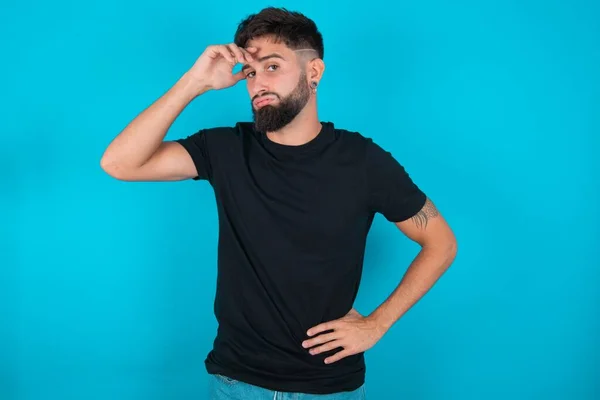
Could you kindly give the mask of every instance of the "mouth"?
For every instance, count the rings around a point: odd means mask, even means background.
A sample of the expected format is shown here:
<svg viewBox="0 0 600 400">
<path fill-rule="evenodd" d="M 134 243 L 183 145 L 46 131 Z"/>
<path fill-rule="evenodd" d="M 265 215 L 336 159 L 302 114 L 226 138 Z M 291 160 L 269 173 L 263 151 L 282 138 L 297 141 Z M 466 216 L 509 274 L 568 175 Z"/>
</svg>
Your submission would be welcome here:
<svg viewBox="0 0 600 400">
<path fill-rule="evenodd" d="M 269 104 L 275 101 L 275 98 L 270 96 L 266 96 L 268 97 L 263 97 L 259 98 L 254 101 L 254 105 L 257 109 Z"/>
</svg>

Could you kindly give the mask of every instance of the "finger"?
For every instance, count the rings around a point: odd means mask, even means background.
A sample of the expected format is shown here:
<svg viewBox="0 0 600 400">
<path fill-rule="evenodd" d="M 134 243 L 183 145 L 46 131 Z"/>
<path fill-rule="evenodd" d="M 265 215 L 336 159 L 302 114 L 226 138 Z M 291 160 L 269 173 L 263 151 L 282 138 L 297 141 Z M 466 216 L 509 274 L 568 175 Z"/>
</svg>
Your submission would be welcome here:
<svg viewBox="0 0 600 400">
<path fill-rule="evenodd" d="M 252 47 L 247 47 L 246 50 L 250 53 L 256 53 L 258 49 L 256 47 L 250 46 Z"/>
<path fill-rule="evenodd" d="M 313 355 L 332 350 L 338 348 L 343 348 L 342 344 L 340 340 L 334 340 L 332 341 L 324 344 L 320 346 L 314 348 L 308 351 L 312 355 Z"/>
<path fill-rule="evenodd" d="M 338 361 L 344 358 L 353 354 L 351 351 L 347 350 L 343 350 L 325 359 L 324 361 L 326 364 L 330 364 Z"/>
<path fill-rule="evenodd" d="M 253 57 L 252 56 L 246 49 L 240 48 L 240 50 L 243 54 L 245 59 L 247 62 L 251 62 L 253 61 Z"/>
<path fill-rule="evenodd" d="M 210 58 L 215 59 L 221 56 L 219 46 L 215 45 L 211 45 L 213 46 L 208 46 L 205 51 Z"/>
<path fill-rule="evenodd" d="M 238 63 L 243 63 L 246 61 L 244 55 L 238 46 L 234 44 L 229 44 L 227 47 L 233 54 L 235 58 Z"/>
<path fill-rule="evenodd" d="M 307 335 L 309 336 L 313 336 L 322 332 L 330 330 L 334 330 L 337 325 L 337 321 L 330 321 L 328 322 L 322 323 L 316 326 L 311 328 L 307 331 Z"/>
<path fill-rule="evenodd" d="M 233 74 L 233 78 L 234 78 L 236 82 L 238 82 L 245 79 L 246 77 L 244 71 L 240 71 L 235 74 Z"/>
<path fill-rule="evenodd" d="M 226 59 L 229 63 L 235 65 L 235 60 L 230 51 L 228 47 L 223 45 L 219 45 L 221 46 L 217 46 L 217 50 L 222 57 Z"/>
<path fill-rule="evenodd" d="M 306 348 L 314 347 L 316 345 L 328 342 L 337 339 L 341 338 L 340 337 L 339 333 L 334 331 L 334 332 L 326 334 L 323 334 L 319 335 L 312 339 L 306 340 L 302 342 L 302 346 Z"/>
</svg>

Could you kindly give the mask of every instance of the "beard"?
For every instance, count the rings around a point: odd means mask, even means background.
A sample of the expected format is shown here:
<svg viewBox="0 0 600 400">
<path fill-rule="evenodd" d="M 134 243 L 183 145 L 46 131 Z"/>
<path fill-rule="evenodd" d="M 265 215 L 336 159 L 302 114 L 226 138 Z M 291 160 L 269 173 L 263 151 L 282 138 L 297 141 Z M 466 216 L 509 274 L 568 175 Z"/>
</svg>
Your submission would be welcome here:
<svg viewBox="0 0 600 400">
<path fill-rule="evenodd" d="M 270 92 L 262 94 L 275 96 L 279 101 L 279 105 L 273 105 L 269 104 L 264 106 L 257 110 L 252 105 L 253 118 L 256 130 L 260 132 L 271 132 L 279 130 L 288 124 L 300 113 L 307 103 L 310 97 L 310 91 L 306 82 L 306 75 L 304 72 L 300 77 L 298 84 L 288 96 L 282 98 L 275 93 Z"/>
</svg>

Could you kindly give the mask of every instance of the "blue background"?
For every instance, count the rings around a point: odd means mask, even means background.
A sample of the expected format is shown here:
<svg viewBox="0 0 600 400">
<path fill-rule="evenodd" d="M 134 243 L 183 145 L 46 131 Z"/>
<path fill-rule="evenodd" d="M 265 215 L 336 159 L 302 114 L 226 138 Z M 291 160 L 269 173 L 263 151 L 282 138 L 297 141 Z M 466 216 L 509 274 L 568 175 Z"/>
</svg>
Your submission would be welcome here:
<svg viewBox="0 0 600 400">
<path fill-rule="evenodd" d="M 367 382 L 370 399 L 600 399 L 600 282 L 599 219 L 600 45 L 600 4 L 592 1 L 428 1 L 395 3 L 379 1 L 360 3 L 307 1 L 278 3 L 314 18 L 324 35 L 326 72 L 319 90 L 320 118 L 371 137 L 394 154 L 444 213 L 459 239 L 459 254 L 448 274 L 367 353 Z M 217 216 L 212 190 L 206 182 L 126 183 L 109 178 L 99 167 L 103 150 L 128 122 L 172 86 L 209 44 L 231 42 L 238 21 L 272 3 L 254 2 L 140 1 L 48 2 L 3 2 L 0 14 L 1 65 L 0 228 L 0 396 L 1 400 L 140 399 L 204 399 L 207 381 L 203 363 L 217 329 L 212 310 L 216 274 Z M 418 249 L 379 215 L 369 236 L 363 283 L 356 306 L 362 313 L 369 313 L 393 291 Z M 182 137 L 202 128 L 250 119 L 250 103 L 243 83 L 229 90 L 208 93 L 190 105 L 172 127 L 167 139 Z"/>
</svg>

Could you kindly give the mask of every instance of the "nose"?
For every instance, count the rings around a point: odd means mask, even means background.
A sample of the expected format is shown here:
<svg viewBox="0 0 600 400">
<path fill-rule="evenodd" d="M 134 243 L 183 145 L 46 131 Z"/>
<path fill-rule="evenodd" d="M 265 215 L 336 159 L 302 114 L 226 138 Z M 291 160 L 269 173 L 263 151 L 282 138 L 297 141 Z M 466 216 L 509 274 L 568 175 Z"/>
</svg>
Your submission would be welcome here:
<svg viewBox="0 0 600 400">
<path fill-rule="evenodd" d="M 260 74 L 256 72 L 254 78 L 248 82 L 248 88 L 253 99 L 254 98 L 263 94 L 269 91 L 269 88 L 267 84 L 267 79 Z"/>
<path fill-rule="evenodd" d="M 250 90 L 250 97 L 253 103 L 257 98 L 264 96 L 262 95 L 264 95 L 269 93 L 267 89 L 265 88 L 259 88 L 261 89 L 254 90 Z"/>
<path fill-rule="evenodd" d="M 268 92 L 266 88 L 264 87 L 261 88 L 253 91 L 253 98 L 259 97 L 263 95 Z"/>
</svg>

